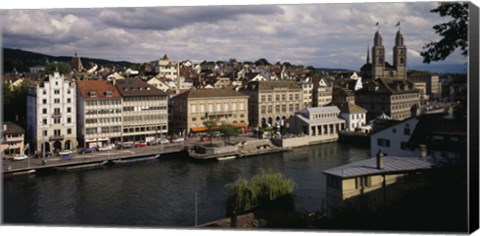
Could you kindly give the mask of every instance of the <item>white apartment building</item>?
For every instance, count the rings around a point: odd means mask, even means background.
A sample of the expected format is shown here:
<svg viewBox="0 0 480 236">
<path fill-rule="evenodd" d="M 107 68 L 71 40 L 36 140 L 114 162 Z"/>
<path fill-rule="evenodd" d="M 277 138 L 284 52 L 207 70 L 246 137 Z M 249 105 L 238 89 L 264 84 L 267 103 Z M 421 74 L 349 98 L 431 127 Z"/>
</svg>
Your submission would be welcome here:
<svg viewBox="0 0 480 236">
<path fill-rule="evenodd" d="M 77 116 L 78 130 L 77 130 L 79 145 L 83 147 L 100 147 L 120 141 L 122 134 L 122 99 L 117 89 L 112 82 L 103 80 L 79 80 L 77 83 Z"/>
<path fill-rule="evenodd" d="M 305 108 L 312 107 L 313 103 L 313 91 L 314 87 L 312 82 L 310 78 L 305 78 L 307 79 L 301 80 L 299 84 L 301 85 L 302 89 L 303 108 Z"/>
<path fill-rule="evenodd" d="M 418 156 L 417 151 L 414 150 L 408 147 L 408 142 L 415 129 L 419 119 L 415 116 L 408 119 L 402 121 L 396 124 L 382 129 L 375 132 L 371 134 L 370 139 L 370 156 L 373 157 L 380 150 L 387 155 L 400 156 Z"/>
<path fill-rule="evenodd" d="M 173 80 L 177 80 L 177 79 L 179 75 L 179 62 L 169 60 L 167 55 L 165 54 L 163 58 L 155 62 L 154 69 L 155 73 L 159 73 L 158 74 L 157 76 L 162 77 Z"/>
<path fill-rule="evenodd" d="M 28 90 L 27 103 L 27 141 L 33 145 L 30 147 L 38 153 L 42 151 L 42 144 L 45 144 L 45 151 L 52 151 L 71 150 L 77 148 L 76 115 L 76 85 L 74 81 L 66 78 L 58 72 L 54 72 L 54 74 L 47 77 Z"/>
<path fill-rule="evenodd" d="M 326 80 L 324 79 L 320 79 L 317 85 L 317 106 L 319 107 L 326 106 L 326 105 L 331 103 L 332 101 L 332 85 L 328 84 Z"/>
</svg>

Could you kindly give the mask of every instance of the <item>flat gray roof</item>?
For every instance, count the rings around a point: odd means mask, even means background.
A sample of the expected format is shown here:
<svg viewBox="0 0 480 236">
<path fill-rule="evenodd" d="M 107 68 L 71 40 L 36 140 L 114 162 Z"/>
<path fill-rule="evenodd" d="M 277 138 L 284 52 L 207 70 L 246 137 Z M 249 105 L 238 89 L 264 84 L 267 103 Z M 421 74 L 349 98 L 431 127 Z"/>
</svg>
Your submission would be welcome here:
<svg viewBox="0 0 480 236">
<path fill-rule="evenodd" d="M 345 178 L 349 178 L 361 176 L 376 175 L 388 173 L 399 172 L 406 172 L 410 171 L 419 170 L 431 169 L 433 165 L 430 158 L 386 156 L 384 158 L 384 169 L 376 169 L 376 157 L 363 160 L 336 167 L 323 171 L 323 173 L 340 177 Z"/>
</svg>

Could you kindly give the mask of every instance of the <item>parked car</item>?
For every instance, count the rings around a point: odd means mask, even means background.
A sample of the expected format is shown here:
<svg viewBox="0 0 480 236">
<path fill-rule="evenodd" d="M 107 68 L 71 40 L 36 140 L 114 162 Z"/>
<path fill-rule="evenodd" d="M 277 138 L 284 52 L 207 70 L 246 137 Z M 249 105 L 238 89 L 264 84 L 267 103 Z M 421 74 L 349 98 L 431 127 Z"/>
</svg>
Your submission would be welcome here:
<svg viewBox="0 0 480 236">
<path fill-rule="evenodd" d="M 162 144 L 167 144 L 171 142 L 167 139 L 161 139 L 160 142 Z"/>
<path fill-rule="evenodd" d="M 61 160 L 72 160 L 73 158 L 74 157 L 70 154 L 66 154 L 68 155 L 61 155 Z"/>
<path fill-rule="evenodd" d="M 209 142 L 211 139 L 211 137 L 209 136 L 202 136 L 200 140 L 204 142 Z"/>
<path fill-rule="evenodd" d="M 14 162 L 15 161 L 24 160 L 28 158 L 25 154 L 19 154 L 13 157 Z"/>
<path fill-rule="evenodd" d="M 96 147 L 88 147 L 90 148 L 85 148 L 79 151 L 80 154 L 90 153 L 94 153 L 97 149 Z"/>
<path fill-rule="evenodd" d="M 185 139 L 182 137 L 177 137 L 179 138 L 172 139 L 172 143 L 175 142 L 183 142 Z"/>
<path fill-rule="evenodd" d="M 60 156 L 68 155 L 74 153 L 70 150 L 65 150 L 58 153 Z"/>
<path fill-rule="evenodd" d="M 100 147 L 99 146 L 98 151 L 105 151 L 112 150 L 114 146 L 115 145 L 108 145 Z"/>
<path fill-rule="evenodd" d="M 151 140 L 147 142 L 148 147 L 149 146 L 152 146 L 160 144 L 159 140 Z"/>
<path fill-rule="evenodd" d="M 118 145 L 119 150 L 120 149 L 124 149 L 131 148 L 133 147 L 133 144 L 131 143 L 122 143 Z"/>
<path fill-rule="evenodd" d="M 133 146 L 136 147 L 146 147 L 147 145 L 148 144 L 144 142 L 141 142 L 137 143 Z"/>
</svg>

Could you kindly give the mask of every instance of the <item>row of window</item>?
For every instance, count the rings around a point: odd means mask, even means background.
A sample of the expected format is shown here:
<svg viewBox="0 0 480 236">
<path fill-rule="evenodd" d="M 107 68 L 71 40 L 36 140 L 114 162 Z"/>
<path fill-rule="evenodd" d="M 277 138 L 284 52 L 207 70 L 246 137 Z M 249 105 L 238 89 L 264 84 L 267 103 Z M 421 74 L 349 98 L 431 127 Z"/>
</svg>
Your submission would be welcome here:
<svg viewBox="0 0 480 236">
<path fill-rule="evenodd" d="M 59 104 L 60 102 L 60 98 L 54 98 L 54 104 Z M 42 104 L 47 104 L 47 99 L 42 99 Z M 71 98 L 67 98 L 67 103 L 71 103 Z"/>
<path fill-rule="evenodd" d="M 45 95 L 47 94 L 47 90 L 46 89 L 42 89 L 42 94 Z M 55 91 L 54 89 L 54 94 L 60 94 L 60 90 L 56 89 Z M 73 89 L 67 89 L 67 94 L 71 94 L 71 90 Z M 57 83 L 56 85 L 58 85 Z"/>
<path fill-rule="evenodd" d="M 112 123 L 117 122 L 115 123 L 122 122 L 122 118 L 120 117 L 109 117 L 107 118 L 90 118 L 85 120 L 86 125 L 87 124 L 104 123 Z"/>
<path fill-rule="evenodd" d="M 270 105 L 266 106 L 262 105 L 260 111 L 261 114 L 272 113 L 273 105 Z M 287 112 L 287 105 L 285 104 L 281 104 L 283 105 L 275 105 L 275 112 L 278 113 L 282 112 L 285 113 Z M 296 103 L 298 104 L 288 104 L 288 111 L 291 112 L 300 110 L 300 104 Z"/>
<path fill-rule="evenodd" d="M 154 131 L 159 134 L 160 134 L 161 131 L 165 131 L 167 129 L 166 125 L 159 126 L 155 126 L 151 125 L 152 126 L 136 127 L 124 127 L 123 129 L 123 133 L 127 133 L 125 134 L 131 133 L 146 132 L 150 132 Z"/>
<path fill-rule="evenodd" d="M 165 96 L 142 96 L 140 97 L 125 97 L 124 96 L 123 101 L 156 101 L 166 101 L 167 99 L 167 97 Z"/>
<path fill-rule="evenodd" d="M 53 118 L 53 124 L 61 124 L 62 122 L 61 123 L 61 118 Z M 71 124 L 72 123 L 72 119 L 71 117 L 67 117 L 66 122 L 67 124 Z M 42 124 L 44 125 L 48 125 L 48 119 L 42 119 Z"/>
<path fill-rule="evenodd" d="M 55 129 L 53 135 L 56 136 L 61 136 L 62 134 L 61 135 L 61 130 L 59 129 Z M 46 138 L 47 137 L 49 133 L 48 130 L 43 130 L 43 134 Z M 72 134 L 72 129 L 70 128 L 67 129 L 67 134 Z"/>
<path fill-rule="evenodd" d="M 117 114 L 122 112 L 121 109 L 100 109 L 96 110 L 88 110 L 84 113 L 87 115 L 96 114 Z"/>
<path fill-rule="evenodd" d="M 286 101 L 287 95 L 285 94 L 276 94 L 275 97 L 275 101 Z M 271 102 L 273 97 L 273 95 L 261 95 L 261 102 L 267 102 L 265 101 Z M 292 101 L 295 96 L 295 100 L 299 100 L 300 96 L 298 93 L 294 93 L 296 94 L 289 94 L 289 100 Z M 267 97 L 267 101 L 266 99 Z"/>
<path fill-rule="evenodd" d="M 159 114 L 157 115 L 151 115 L 133 116 L 126 116 L 122 119 L 124 119 L 124 122 L 140 121 L 149 120 L 165 120 L 167 119 L 167 115 L 165 114 Z"/>
<path fill-rule="evenodd" d="M 227 112 L 231 109 L 232 111 L 236 111 L 238 110 L 242 111 L 246 108 L 243 102 L 237 102 L 239 103 L 232 102 L 234 103 L 224 103 L 223 106 L 223 111 L 222 108 L 222 104 L 220 103 L 216 103 L 215 106 L 215 111 L 214 108 L 214 104 L 208 104 L 207 107 L 207 112 L 205 109 L 205 104 L 202 104 L 198 105 L 199 110 L 197 112 L 197 104 L 192 104 L 191 107 L 191 113 L 195 113 L 200 112 L 200 113 L 209 112 Z"/>
<path fill-rule="evenodd" d="M 115 100 L 87 100 L 86 102 L 87 106 L 96 106 L 115 105 L 119 105 L 121 104 L 121 100 L 117 100 L 119 99 Z"/>
</svg>

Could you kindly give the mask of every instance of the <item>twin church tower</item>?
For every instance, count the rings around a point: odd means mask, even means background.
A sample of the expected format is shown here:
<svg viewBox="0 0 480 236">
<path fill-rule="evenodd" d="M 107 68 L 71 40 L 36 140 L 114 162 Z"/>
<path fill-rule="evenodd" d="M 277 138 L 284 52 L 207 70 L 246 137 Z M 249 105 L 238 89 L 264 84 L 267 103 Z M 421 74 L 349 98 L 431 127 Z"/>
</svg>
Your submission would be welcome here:
<svg viewBox="0 0 480 236">
<path fill-rule="evenodd" d="M 372 63 L 370 63 L 370 55 L 368 50 L 367 52 L 367 62 L 361 69 L 363 75 L 367 78 L 374 80 L 379 78 L 388 79 L 398 79 L 405 80 L 407 77 L 407 67 L 406 69 L 407 61 L 407 49 L 404 44 L 404 40 L 403 35 L 400 30 L 396 33 L 395 41 L 395 45 L 393 48 L 393 65 L 392 65 L 385 61 L 385 49 L 383 45 L 383 41 L 382 36 L 379 31 L 376 32 L 374 38 L 374 44 L 372 48 Z"/>
</svg>

